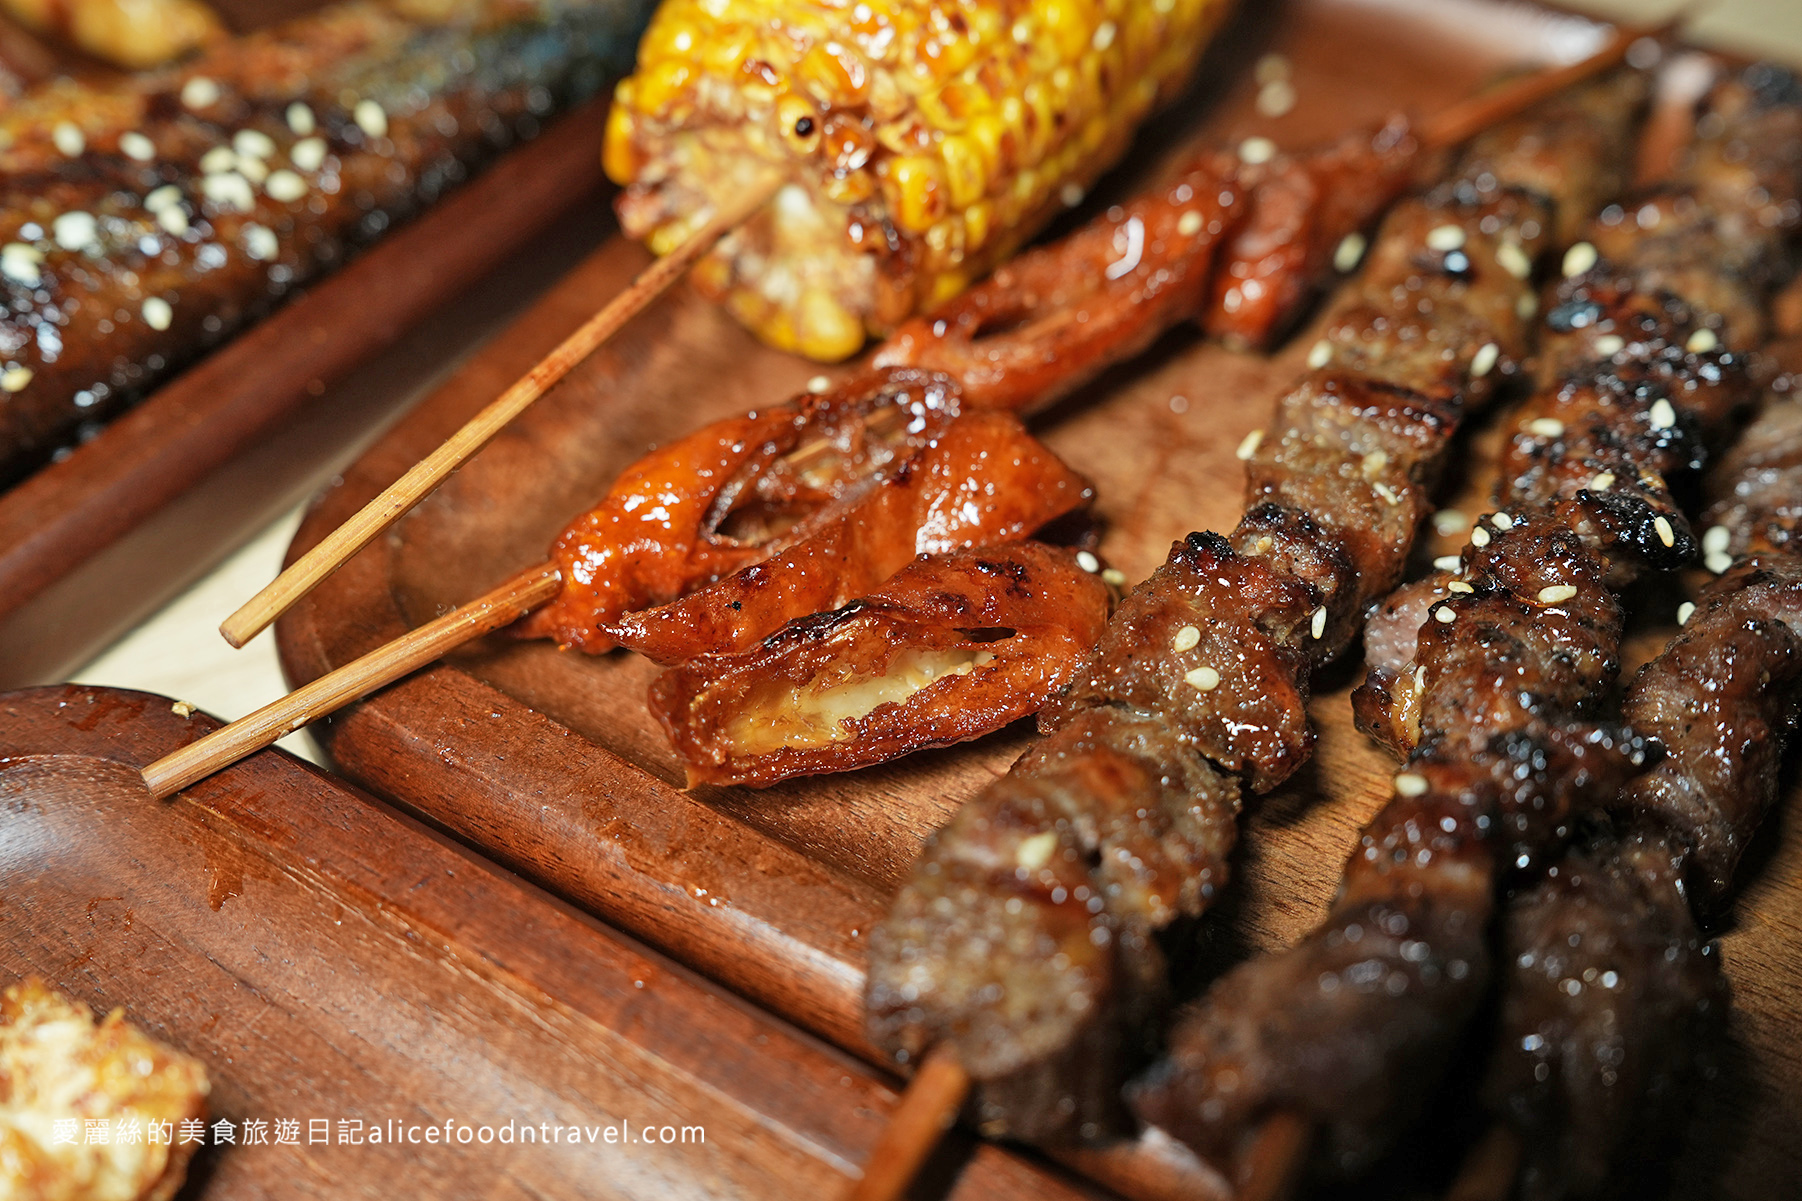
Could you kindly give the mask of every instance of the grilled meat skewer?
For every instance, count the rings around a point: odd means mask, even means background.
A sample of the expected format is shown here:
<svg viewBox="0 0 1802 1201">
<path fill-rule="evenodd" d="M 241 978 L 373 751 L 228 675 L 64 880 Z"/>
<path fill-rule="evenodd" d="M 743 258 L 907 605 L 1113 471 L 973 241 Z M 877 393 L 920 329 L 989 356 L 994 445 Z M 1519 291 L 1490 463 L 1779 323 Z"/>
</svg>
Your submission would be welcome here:
<svg viewBox="0 0 1802 1201">
<path fill-rule="evenodd" d="M 1725 1016 L 1727 991 L 1718 954 L 1707 936 L 1725 916 L 1738 859 L 1778 797 L 1778 768 L 1802 711 L 1802 530 L 1801 405 L 1776 401 L 1709 476 L 1714 501 L 1705 517 L 1710 557 L 1742 556 L 1703 590 L 1675 641 L 1636 676 L 1623 705 L 1623 719 L 1664 748 L 1664 759 L 1606 804 L 1612 818 L 1510 900 L 1503 927 L 1501 1019 L 1483 1095 L 1491 1110 L 1521 1134 L 1524 1156 L 1516 1192 L 1531 1201 L 1601 1192 L 1629 1152 L 1678 1120 L 1677 1104 Z"/>
<path fill-rule="evenodd" d="M 1174 1026 L 1168 1059 L 1139 1087 L 1138 1112 L 1201 1150 L 1230 1148 L 1273 1110 L 1299 1110 L 1325 1127 L 1337 1167 L 1356 1168 L 1385 1144 L 1443 1064 L 1483 990 L 1497 888 L 1508 866 L 1527 867 L 1559 846 L 1573 813 L 1616 791 L 1644 756 L 1639 739 L 1579 716 L 1614 674 L 1623 613 L 1610 589 L 1642 569 L 1678 567 L 1696 547 L 1663 477 L 1697 462 L 1705 443 L 1751 395 L 1742 351 L 1759 344 L 1766 271 L 1802 214 L 1797 109 L 1785 82 L 1754 71 L 1715 89 L 1694 158 L 1675 186 L 1603 214 L 1588 245 L 1573 256 L 1549 317 L 1548 362 L 1561 374 L 1526 405 L 1502 486 L 1505 509 L 1477 525 L 1456 577 L 1443 579 L 1413 642 L 1384 640 L 1392 660 L 1375 663 L 1359 715 L 1409 758 L 1392 800 L 1364 831 L 1327 922 L 1291 950 L 1240 965 Z"/>
<path fill-rule="evenodd" d="M 1118 1073 L 1142 1050 L 1162 1002 L 1164 971 L 1151 935 L 1178 915 L 1200 913 L 1224 882 L 1243 780 L 1254 792 L 1272 788 L 1305 760 L 1312 740 L 1304 709 L 1310 671 L 1346 647 L 1365 606 L 1396 583 L 1458 422 L 1518 369 L 1533 322 L 1532 264 L 1549 245 L 1561 206 L 1595 209 L 1617 186 L 1642 91 L 1638 78 L 1622 74 L 1480 137 L 1451 182 L 1393 212 L 1374 246 L 1354 302 L 1337 316 L 1308 373 L 1280 402 L 1273 432 L 1249 443 L 1249 512 L 1232 538 L 1192 534 L 1118 610 L 1093 661 L 1068 694 L 1040 716 L 1046 739 L 935 835 L 872 941 L 868 1009 L 872 1039 L 906 1061 L 947 1040 L 978 1083 L 977 1115 L 984 1129 L 1032 1138 L 1096 1134 L 1118 1117 Z"/>
<path fill-rule="evenodd" d="M 299 287 L 465 176 L 470 168 L 556 108 L 595 91 L 629 50 L 649 0 L 469 0 L 439 18 L 412 18 L 373 4 L 341 5 L 247 37 L 224 40 L 180 69 L 105 85 L 49 84 L 18 101 L 0 120 L 0 340 L 0 483 L 34 466 Z"/>
</svg>

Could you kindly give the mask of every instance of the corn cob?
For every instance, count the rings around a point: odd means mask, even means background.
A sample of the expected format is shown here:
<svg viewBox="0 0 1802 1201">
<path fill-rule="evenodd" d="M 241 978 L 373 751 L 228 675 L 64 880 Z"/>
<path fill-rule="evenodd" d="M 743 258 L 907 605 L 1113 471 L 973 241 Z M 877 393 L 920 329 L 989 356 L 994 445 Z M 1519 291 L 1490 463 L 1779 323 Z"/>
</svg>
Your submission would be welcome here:
<svg viewBox="0 0 1802 1201">
<path fill-rule="evenodd" d="M 665 0 L 640 46 L 637 71 L 619 85 L 603 153 L 608 174 L 627 187 L 618 206 L 624 229 L 663 254 L 696 230 L 711 206 L 777 170 L 784 182 L 772 205 L 718 247 L 693 273 L 696 283 L 771 344 L 823 360 L 841 359 L 917 311 L 945 301 L 1002 260 L 1121 155 L 1138 121 L 1179 86 L 1231 0 Z"/>
</svg>

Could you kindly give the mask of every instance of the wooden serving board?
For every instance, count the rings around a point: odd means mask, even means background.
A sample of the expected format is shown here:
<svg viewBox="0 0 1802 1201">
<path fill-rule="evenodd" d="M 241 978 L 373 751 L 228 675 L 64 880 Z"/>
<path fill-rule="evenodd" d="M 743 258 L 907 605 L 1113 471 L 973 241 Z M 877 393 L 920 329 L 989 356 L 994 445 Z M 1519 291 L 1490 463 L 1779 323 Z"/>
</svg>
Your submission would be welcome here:
<svg viewBox="0 0 1802 1201">
<path fill-rule="evenodd" d="M 555 121 L 541 137 L 502 157 L 465 186 L 171 381 L 88 442 L 0 495 L 0 688 L 62 678 L 318 485 L 345 450 L 369 439 L 450 360 L 510 315 L 506 305 L 538 290 L 609 231 L 598 152 L 607 108 L 604 96 Z M 223 7 L 234 28 L 251 28 L 322 6 L 299 0 L 238 0 Z"/>
<path fill-rule="evenodd" d="M 594 658 L 497 637 L 421 672 L 315 729 L 339 769 L 564 897 L 860 1056 L 877 1057 L 862 1035 L 863 940 L 929 832 L 1017 756 L 1030 731 L 1022 725 L 990 739 L 855 774 L 793 782 L 765 791 L 681 787 L 683 774 L 643 707 L 651 666 L 625 654 Z M 800 389 L 817 368 L 759 347 L 715 308 L 678 289 L 514 426 L 390 534 L 343 569 L 278 628 L 289 678 L 309 680 L 542 559 L 555 533 L 649 445 Z M 1584 19 L 1501 0 L 1308 0 L 1272 8 L 1250 5 L 1211 61 L 1200 93 L 1148 129 L 1131 169 L 1109 182 L 1097 204 L 1152 176 L 1183 145 L 1263 134 L 1303 147 L 1402 108 L 1425 113 L 1468 93 L 1499 69 L 1583 53 L 1598 34 Z M 1051 446 L 1097 482 L 1106 556 L 1132 579 L 1143 578 L 1191 528 L 1230 529 L 1240 514 L 1240 439 L 1266 422 L 1278 392 L 1298 375 L 1314 334 L 1305 331 L 1270 358 L 1231 353 L 1182 331 L 1034 422 Z M 1766 839 L 1724 951 L 1737 990 L 1729 1066 L 1695 1101 L 1694 1143 L 1677 1170 L 1680 1195 L 1754 1197 L 1802 1176 L 1802 1025 L 1786 998 L 1802 981 L 1802 835 L 1793 821 Z M 1394 765 L 1353 729 L 1346 695 L 1360 675 L 1355 661 L 1326 672 L 1311 710 L 1321 734 L 1314 763 L 1251 809 L 1228 897 L 1202 925 L 1197 982 L 1246 954 L 1287 944 L 1320 921 L 1358 829 L 1387 796 Z M 571 274 L 540 306 L 363 458 L 314 510 L 289 553 L 298 555 L 417 459 L 619 287 L 646 261 L 638 249 L 616 242 Z M 1255 114 L 1250 64 L 1272 50 L 1291 59 L 1300 104 L 1278 121 Z M 1103 1167 L 1128 1192 L 1156 1192 L 1129 1151 Z M 1480 512 L 1488 480 L 1473 466 L 1460 484 L 1465 512 Z M 1461 546 L 1463 533 L 1425 546 L 1423 560 Z M 1640 639 L 1641 653 L 1669 633 L 1668 620 Z"/>
<path fill-rule="evenodd" d="M 103 1013 L 119 1005 L 138 1026 L 208 1064 L 211 1119 L 267 1121 L 266 1145 L 207 1146 L 196 1159 L 188 1197 L 394 1198 L 398 1191 L 443 1198 L 775 1198 L 836 1195 L 868 1153 L 897 1097 L 889 1078 L 569 907 L 371 798 L 278 751 L 265 752 L 161 804 L 148 798 L 135 768 L 217 727 L 211 718 L 177 716 L 166 697 L 67 685 L 0 695 L 0 986 L 33 972 Z M 957 1198 L 1074 1201 L 1093 1192 L 1053 1169 L 999 1148 L 964 1141 L 934 1166 Z M 561 1130 L 555 1142 L 520 1141 L 523 1126 Z M 276 1144 L 275 1123 L 298 1120 L 298 1143 Z M 371 1143 L 377 1129 L 404 1141 Z"/>
</svg>

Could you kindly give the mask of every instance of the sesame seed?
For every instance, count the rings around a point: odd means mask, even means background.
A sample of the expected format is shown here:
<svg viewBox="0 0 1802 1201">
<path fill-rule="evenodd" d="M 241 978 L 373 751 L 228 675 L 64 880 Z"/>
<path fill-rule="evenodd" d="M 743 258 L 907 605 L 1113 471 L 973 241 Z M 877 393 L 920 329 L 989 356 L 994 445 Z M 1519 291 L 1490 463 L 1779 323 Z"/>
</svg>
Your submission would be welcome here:
<svg viewBox="0 0 1802 1201">
<path fill-rule="evenodd" d="M 1078 567 L 1086 573 L 1094 574 L 1100 570 L 1100 563 L 1098 559 L 1092 552 L 1085 550 L 1079 550 L 1075 557 Z"/>
<path fill-rule="evenodd" d="M 81 250 L 91 246 L 97 241 L 98 225 L 94 216 L 81 210 L 59 215 L 52 223 L 52 236 L 57 245 L 66 250 Z"/>
<path fill-rule="evenodd" d="M 1456 594 L 1474 594 L 1475 590 L 1473 586 L 1466 582 L 1458 580 L 1453 580 L 1446 584 L 1447 591 Z"/>
<path fill-rule="evenodd" d="M 1456 613 L 1451 607 L 1442 605 L 1434 608 L 1433 613 L 1436 620 L 1444 624 L 1449 624 L 1455 621 Z"/>
<path fill-rule="evenodd" d="M 1590 482 L 1589 486 L 1592 491 L 1605 491 L 1613 487 L 1617 480 L 1616 473 L 1605 471 L 1596 475 Z"/>
<path fill-rule="evenodd" d="M 1530 292 L 1521 294 L 1515 306 L 1517 315 L 1522 321 L 1531 319 L 1538 313 L 1539 305 L 1537 297 Z"/>
<path fill-rule="evenodd" d="M 1086 194 L 1084 188 L 1078 183 L 1073 181 L 1065 183 L 1060 189 L 1059 198 L 1065 207 L 1072 208 L 1079 206 L 1082 202 Z"/>
<path fill-rule="evenodd" d="M 1381 482 L 1377 482 L 1372 485 L 1373 490 L 1390 506 L 1398 506 L 1401 501 L 1399 494 L 1387 484 Z"/>
<path fill-rule="evenodd" d="M 306 182 L 299 174 L 282 168 L 270 174 L 264 185 L 265 193 L 273 199 L 281 203 L 291 203 L 303 197 L 309 188 Z"/>
<path fill-rule="evenodd" d="M 1242 461 L 1248 461 L 1253 457 L 1260 445 L 1266 433 L 1263 429 L 1255 429 L 1246 435 L 1237 448 L 1236 457 Z"/>
<path fill-rule="evenodd" d="M 1596 354 L 1605 357 L 1611 357 L 1621 352 L 1625 346 L 1625 340 L 1617 334 L 1604 334 L 1595 338 L 1592 345 Z"/>
<path fill-rule="evenodd" d="M 1575 244 L 1568 249 L 1562 260 L 1561 269 L 1563 275 L 1568 278 L 1582 274 L 1594 267 L 1599 257 L 1597 250 L 1591 243 L 1584 241 Z"/>
<path fill-rule="evenodd" d="M 1322 606 L 1316 609 L 1312 617 L 1311 626 L 1311 637 L 1317 641 L 1323 637 L 1326 627 L 1328 615 L 1326 608 Z"/>
<path fill-rule="evenodd" d="M 327 145 L 323 139 L 318 137 L 307 137 L 294 144 L 290 151 L 290 160 L 295 166 L 304 171 L 313 171 L 318 169 L 323 163 L 327 153 Z"/>
<path fill-rule="evenodd" d="M 1460 249 L 1465 245 L 1467 237 L 1465 230 L 1460 225 L 1447 223 L 1436 227 L 1429 231 L 1425 237 L 1425 243 L 1431 249 L 1443 252 L 1450 252 Z"/>
<path fill-rule="evenodd" d="M 1719 348 L 1719 338 L 1713 330 L 1706 328 L 1701 328 L 1692 333 L 1685 343 L 1685 348 L 1689 353 L 1704 354 Z"/>
<path fill-rule="evenodd" d="M 1324 338 L 1319 340 L 1311 347 L 1307 360 L 1307 364 L 1310 369 L 1318 369 L 1327 365 L 1331 360 L 1333 353 L 1332 343 Z"/>
<path fill-rule="evenodd" d="M 1438 557 L 1433 562 L 1434 567 L 1438 570 L 1446 572 L 1456 572 L 1460 570 L 1462 565 L 1462 559 L 1460 555 L 1453 554 Z"/>
<path fill-rule="evenodd" d="M 201 189 L 206 198 L 224 209 L 245 212 L 251 211 L 256 203 L 249 181 L 236 172 L 223 172 L 204 176 L 201 182 Z"/>
<path fill-rule="evenodd" d="M 1496 250 L 1496 257 L 1499 264 L 1515 278 L 1524 280 L 1531 274 L 1532 266 L 1531 261 L 1519 244 L 1513 241 L 1502 241 Z"/>
<path fill-rule="evenodd" d="M 806 386 L 809 392 L 815 394 L 822 394 L 830 390 L 831 382 L 829 377 L 823 374 L 812 376 Z"/>
<path fill-rule="evenodd" d="M 173 236 L 180 237 L 188 232 L 190 225 L 187 213 L 179 204 L 171 204 L 155 212 L 157 223 L 164 231 Z"/>
<path fill-rule="evenodd" d="M 1564 433 L 1565 427 L 1563 421 L 1553 418 L 1538 418 L 1528 423 L 1527 430 L 1535 436 L 1546 438 L 1558 438 Z"/>
<path fill-rule="evenodd" d="M 1294 108 L 1298 96 L 1294 87 L 1288 80 L 1272 80 L 1261 87 L 1254 103 L 1259 113 L 1270 118 L 1277 118 L 1285 115 Z"/>
<path fill-rule="evenodd" d="M 1498 512 L 1491 517 L 1491 523 L 1497 530 L 1505 532 L 1512 529 L 1514 523 L 1507 512 Z"/>
<path fill-rule="evenodd" d="M 1537 594 L 1540 602 L 1546 604 L 1557 604 L 1574 598 L 1579 590 L 1574 586 L 1566 584 L 1543 587 Z"/>
<path fill-rule="evenodd" d="M 44 256 L 37 248 L 23 243 L 13 242 L 0 247 L 0 274 L 27 287 L 35 287 L 42 282 L 41 264 Z"/>
<path fill-rule="evenodd" d="M 16 393 L 24 389 L 31 381 L 34 376 L 34 370 L 24 367 L 13 367 L 0 374 L 0 389 L 7 393 Z"/>
<path fill-rule="evenodd" d="M 309 106 L 303 102 L 296 101 L 290 104 L 285 111 L 285 121 L 291 131 L 299 137 L 305 137 L 315 132 L 316 126 L 315 115 Z"/>
<path fill-rule="evenodd" d="M 1103 581 L 1112 587 L 1124 587 L 1128 581 L 1124 572 L 1115 568 L 1106 568 L 1101 572 Z"/>
<path fill-rule="evenodd" d="M 1191 209 L 1184 212 L 1179 219 L 1177 225 L 1177 231 L 1181 236 L 1190 237 L 1199 232 L 1203 224 L 1203 219 L 1200 211 Z"/>
<path fill-rule="evenodd" d="M 232 144 L 235 151 L 240 156 L 263 159 L 272 158 L 276 152 L 276 145 L 270 137 L 260 131 L 252 129 L 242 129 L 234 135 Z"/>
<path fill-rule="evenodd" d="M 121 152 L 131 159 L 141 162 L 149 162 L 155 157 L 156 149 L 154 142 L 144 134 L 134 131 L 128 131 L 120 136 L 119 143 Z"/>
<path fill-rule="evenodd" d="M 268 165 L 260 158 L 238 155 L 234 155 L 235 170 L 254 186 L 263 183 L 269 173 Z"/>
<path fill-rule="evenodd" d="M 1651 407 L 1649 416 L 1651 427 L 1655 429 L 1665 429 L 1673 427 L 1676 423 L 1676 414 L 1674 408 L 1667 399 L 1659 398 Z"/>
<path fill-rule="evenodd" d="M 1333 263 L 1335 269 L 1341 273 L 1348 273 L 1355 269 L 1361 261 L 1367 248 L 1367 240 L 1363 234 L 1355 232 L 1345 235 L 1334 252 Z"/>
<path fill-rule="evenodd" d="M 154 296 L 144 299 L 140 311 L 145 322 L 151 329 L 159 332 L 167 330 L 171 325 L 173 318 L 172 306 L 163 298 Z"/>
<path fill-rule="evenodd" d="M 1186 683 L 1203 692 L 1211 691 L 1219 685 L 1221 678 L 1219 672 L 1212 667 L 1205 666 L 1194 669 L 1186 673 L 1184 677 Z"/>
<path fill-rule="evenodd" d="M 271 261 L 279 255 L 279 242 L 273 231 L 259 224 L 249 223 L 242 228 L 241 235 L 246 252 L 251 258 L 260 261 Z"/>
<path fill-rule="evenodd" d="M 1194 649 L 1200 642 L 1200 632 L 1198 628 L 1192 625 L 1185 625 L 1177 631 L 1172 640 L 1172 650 L 1179 654 Z"/>
<path fill-rule="evenodd" d="M 199 169 L 206 174 L 213 174 L 233 170 L 237 161 L 237 154 L 228 146 L 215 146 L 208 150 L 199 161 Z"/>
<path fill-rule="evenodd" d="M 188 79 L 181 88 L 180 97 L 183 105 L 190 109 L 199 109 L 209 107 L 218 102 L 220 95 L 220 90 L 217 84 L 208 77 L 196 75 Z"/>
<path fill-rule="evenodd" d="M 1678 608 L 1676 612 L 1676 619 L 1679 626 L 1686 625 L 1696 610 L 1695 602 L 1685 601 Z"/>
<path fill-rule="evenodd" d="M 1373 479 L 1387 468 L 1389 458 L 1386 451 L 1380 449 L 1360 456 L 1362 473 L 1368 478 Z"/>
<path fill-rule="evenodd" d="M 1260 57 L 1254 68 L 1254 77 L 1260 85 L 1289 78 L 1291 73 L 1291 63 L 1284 55 L 1271 53 Z"/>
<path fill-rule="evenodd" d="M 1116 24 L 1111 21 L 1104 21 L 1096 28 L 1091 44 L 1096 51 L 1105 51 L 1112 45 L 1115 40 L 1118 30 Z"/>
<path fill-rule="evenodd" d="M 1416 691 L 1423 691 L 1425 686 L 1427 673 L 1426 666 L 1416 666 L 1413 676 L 1413 680 Z"/>
<path fill-rule="evenodd" d="M 1396 793 L 1407 798 L 1419 797 L 1429 790 L 1430 784 L 1426 777 L 1414 772 L 1404 772 L 1395 776 L 1393 782 Z"/>
<path fill-rule="evenodd" d="M 1661 542 L 1667 547 L 1673 547 L 1675 541 L 1673 528 L 1669 520 L 1661 515 L 1654 520 L 1654 529 Z"/>
<path fill-rule="evenodd" d="M 1709 528 L 1702 537 L 1701 546 L 1705 554 L 1715 554 L 1724 553 L 1729 550 L 1731 542 L 1731 531 L 1723 525 L 1716 525 Z"/>
<path fill-rule="evenodd" d="M 1491 540 L 1489 532 L 1481 526 L 1475 526 L 1470 533 L 1470 542 L 1479 548 L 1486 547 Z"/>
<path fill-rule="evenodd" d="M 1449 536 L 1458 532 L 1463 529 L 1466 523 L 1466 516 L 1457 509 L 1448 508 L 1440 510 L 1433 515 L 1433 523 L 1435 532 L 1442 536 Z"/>
<path fill-rule="evenodd" d="M 389 129 L 387 115 L 380 104 L 372 100 L 365 99 L 357 103 L 353 110 L 353 119 L 359 128 L 370 138 L 385 138 Z"/>
<path fill-rule="evenodd" d="M 56 149 L 65 156 L 73 158 L 82 154 L 86 147 L 85 136 L 80 128 L 72 122 L 62 121 L 54 126 L 52 132 L 52 142 Z"/>
<path fill-rule="evenodd" d="M 1730 569 L 1734 561 L 1730 554 L 1722 552 L 1706 555 L 1704 559 L 1704 565 L 1709 572 L 1718 575 L 1722 574 Z"/>
<path fill-rule="evenodd" d="M 158 187 L 146 195 L 143 202 L 143 208 L 154 214 L 180 202 L 182 194 L 179 187 L 171 184 Z"/>
<path fill-rule="evenodd" d="M 1495 366 L 1499 358 L 1499 346 L 1493 342 L 1486 342 L 1473 356 L 1470 368 L 1471 373 L 1474 378 L 1481 378 L 1487 375 Z"/>
<path fill-rule="evenodd" d="M 1239 156 L 1242 162 L 1251 165 L 1263 164 L 1271 160 L 1277 152 L 1277 147 L 1271 139 L 1259 136 L 1246 138 L 1239 146 Z"/>
</svg>

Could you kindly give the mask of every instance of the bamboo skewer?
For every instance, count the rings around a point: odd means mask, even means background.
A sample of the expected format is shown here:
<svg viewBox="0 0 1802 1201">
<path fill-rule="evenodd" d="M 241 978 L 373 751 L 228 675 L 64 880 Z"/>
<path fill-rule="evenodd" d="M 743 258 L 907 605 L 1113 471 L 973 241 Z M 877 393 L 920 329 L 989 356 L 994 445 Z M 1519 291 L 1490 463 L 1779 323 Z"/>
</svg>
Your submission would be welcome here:
<svg viewBox="0 0 1802 1201">
<path fill-rule="evenodd" d="M 242 647 L 363 547 L 411 509 L 455 470 L 671 285 L 720 240 L 764 206 L 781 182 L 773 177 L 718 210 L 705 225 L 681 245 L 649 266 L 623 291 L 441 445 L 280 574 L 221 624 L 220 633 L 233 648 Z"/>
<path fill-rule="evenodd" d="M 141 773 L 153 798 L 162 799 L 275 742 L 279 738 L 439 658 L 453 648 L 511 622 L 556 595 L 562 584 L 559 568 L 547 563 L 528 569 L 483 596 L 360 657 L 256 711 L 146 766 Z"/>
<path fill-rule="evenodd" d="M 901 1197 L 946 1130 L 950 1129 L 970 1090 L 971 1080 L 949 1044 L 940 1043 L 929 1052 L 907 1087 L 871 1155 L 863 1176 L 846 1190 L 843 1201 L 893 1201 Z"/>
</svg>

